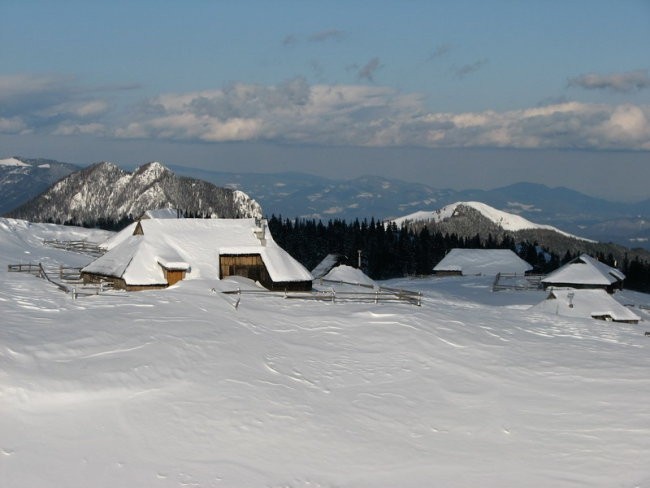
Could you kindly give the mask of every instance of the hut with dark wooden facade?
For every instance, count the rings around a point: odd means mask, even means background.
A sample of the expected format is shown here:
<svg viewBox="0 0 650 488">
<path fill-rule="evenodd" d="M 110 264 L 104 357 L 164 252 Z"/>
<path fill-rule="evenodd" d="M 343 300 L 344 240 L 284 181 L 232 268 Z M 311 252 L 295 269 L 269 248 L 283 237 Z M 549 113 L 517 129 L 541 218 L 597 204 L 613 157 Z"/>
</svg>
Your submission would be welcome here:
<svg viewBox="0 0 650 488">
<path fill-rule="evenodd" d="M 105 254 L 82 269 L 82 277 L 85 282 L 111 281 L 116 288 L 130 291 L 148 289 L 165 288 L 185 279 L 222 279 L 228 276 L 242 276 L 256 281 L 270 290 L 304 291 L 312 289 L 312 276 L 306 269 L 275 243 L 265 223 L 249 219 L 147 219 L 134 223 L 105 243 L 107 250 Z"/>
</svg>

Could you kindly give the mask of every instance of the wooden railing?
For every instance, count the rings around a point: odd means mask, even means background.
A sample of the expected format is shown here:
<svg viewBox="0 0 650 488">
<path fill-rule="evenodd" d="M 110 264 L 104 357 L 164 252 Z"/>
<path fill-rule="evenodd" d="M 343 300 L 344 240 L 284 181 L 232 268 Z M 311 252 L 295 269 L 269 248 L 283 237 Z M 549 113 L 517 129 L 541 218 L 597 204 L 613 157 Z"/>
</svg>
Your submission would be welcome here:
<svg viewBox="0 0 650 488">
<path fill-rule="evenodd" d="M 45 280 L 53 284 L 66 293 L 70 293 L 75 300 L 78 296 L 84 296 L 97 295 L 102 292 L 112 288 L 112 282 L 90 283 L 86 284 L 82 282 L 80 275 L 81 268 L 60 266 L 57 268 L 52 268 L 48 270 L 40 263 L 36 264 L 30 263 L 28 264 L 8 264 L 8 272 L 21 272 L 28 273 Z"/>
<path fill-rule="evenodd" d="M 532 274 L 524 275 L 526 274 L 508 273 L 498 273 L 496 276 L 492 286 L 492 291 L 497 291 L 510 289 L 511 290 L 533 290 L 540 289 L 542 285 L 541 281 L 544 275 Z"/>
<path fill-rule="evenodd" d="M 102 255 L 107 251 L 97 244 L 82 240 L 61 241 L 56 239 L 54 240 L 44 240 L 43 244 L 47 246 L 65 250 L 89 255 L 97 257 Z"/>
<path fill-rule="evenodd" d="M 328 282 L 343 285 L 359 286 L 360 288 L 371 289 L 373 291 L 337 291 L 332 288 L 329 290 L 325 290 L 306 292 L 282 292 L 266 290 L 242 290 L 240 289 L 220 292 L 226 295 L 237 295 L 238 297 L 233 306 L 238 307 L 242 295 L 249 294 L 273 295 L 288 299 L 314 300 L 318 301 L 339 302 L 373 303 L 390 302 L 407 303 L 421 307 L 422 297 L 421 292 L 415 292 L 407 290 L 385 287 L 376 287 L 369 285 L 340 281 L 324 280 L 318 280 L 326 283 Z"/>
</svg>

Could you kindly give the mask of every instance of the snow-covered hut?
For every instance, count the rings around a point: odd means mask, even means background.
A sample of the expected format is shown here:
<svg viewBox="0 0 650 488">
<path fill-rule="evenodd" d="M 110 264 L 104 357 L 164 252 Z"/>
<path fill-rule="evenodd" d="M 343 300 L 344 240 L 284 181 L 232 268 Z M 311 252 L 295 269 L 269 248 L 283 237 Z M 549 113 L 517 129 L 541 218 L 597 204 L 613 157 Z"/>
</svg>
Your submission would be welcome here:
<svg viewBox="0 0 650 488">
<path fill-rule="evenodd" d="M 334 267 L 325 275 L 321 277 L 321 280 L 325 282 L 337 282 L 345 284 L 349 284 L 373 288 L 377 286 L 377 284 L 361 270 L 347 265 L 341 265 Z"/>
<path fill-rule="evenodd" d="M 324 276 L 328 273 L 335 267 L 339 265 L 346 258 L 341 254 L 333 253 L 327 255 L 311 272 L 311 273 L 315 280 Z"/>
<path fill-rule="evenodd" d="M 534 306 L 529 310 L 571 317 L 590 317 L 596 319 L 616 322 L 633 323 L 638 323 L 641 319 L 629 309 L 621 304 L 603 289 L 577 289 L 565 288 L 557 289 L 553 288 L 545 300 Z"/>
<path fill-rule="evenodd" d="M 183 279 L 220 279 L 233 275 L 249 278 L 272 290 L 310 290 L 312 283 L 312 275 L 274 241 L 267 226 L 263 223 L 259 226 L 254 219 L 146 219 L 132 224 L 104 244 L 108 252 L 82 269 L 82 278 L 87 282 L 106 280 L 113 282 L 116 289 L 137 290 L 167 287 Z"/>
<path fill-rule="evenodd" d="M 586 288 L 602 288 L 613 294 L 615 289 L 621 289 L 625 278 L 624 273 L 597 260 L 586 254 L 583 254 L 547 275 L 541 281 L 544 288 L 552 287 L 567 287 L 583 289 Z"/>
<path fill-rule="evenodd" d="M 492 275 L 496 276 L 499 273 L 524 274 L 534 268 L 531 265 L 522 259 L 510 249 L 467 249 L 455 248 L 450 251 L 433 269 L 435 275 Z"/>
<path fill-rule="evenodd" d="M 180 209 L 168 208 L 160 208 L 158 209 L 151 209 L 146 211 L 140 218 L 140 220 L 145 219 L 172 219 L 183 218 L 183 214 Z"/>
</svg>

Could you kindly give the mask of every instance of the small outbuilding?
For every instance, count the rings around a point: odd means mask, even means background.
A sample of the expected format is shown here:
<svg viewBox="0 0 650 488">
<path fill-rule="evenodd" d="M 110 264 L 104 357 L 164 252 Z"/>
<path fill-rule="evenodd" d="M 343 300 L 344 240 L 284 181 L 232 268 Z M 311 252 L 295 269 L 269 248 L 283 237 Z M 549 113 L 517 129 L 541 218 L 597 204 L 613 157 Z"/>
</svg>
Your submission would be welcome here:
<svg viewBox="0 0 650 488">
<path fill-rule="evenodd" d="M 274 241 L 265 222 L 257 222 L 253 219 L 165 219 L 148 218 L 132 224 L 103 244 L 107 250 L 105 254 L 82 269 L 81 276 L 85 282 L 111 281 L 117 289 L 136 290 L 165 288 L 185 279 L 220 279 L 235 275 L 249 278 L 272 290 L 306 291 L 311 289 L 313 276 Z"/>
<path fill-rule="evenodd" d="M 571 317 L 589 317 L 600 320 L 637 324 L 641 319 L 629 309 L 621 304 L 603 289 L 592 289 L 552 288 L 545 300 L 534 306 L 529 310 Z"/>
<path fill-rule="evenodd" d="M 623 283 L 625 276 L 620 270 L 609 266 L 597 260 L 586 254 L 583 254 L 549 274 L 540 281 L 545 289 L 549 287 L 569 287 L 577 289 L 603 289 L 610 293 L 614 293 L 615 289 L 622 289 Z"/>
<path fill-rule="evenodd" d="M 311 272 L 315 280 L 324 276 L 328 273 L 334 268 L 342 263 L 346 258 L 341 254 L 335 253 L 331 253 L 326 256 Z"/>
<path fill-rule="evenodd" d="M 432 269 L 435 275 L 490 275 L 495 276 L 499 273 L 519 274 L 523 275 L 534 268 L 510 249 L 468 249 L 454 248 Z"/>
</svg>

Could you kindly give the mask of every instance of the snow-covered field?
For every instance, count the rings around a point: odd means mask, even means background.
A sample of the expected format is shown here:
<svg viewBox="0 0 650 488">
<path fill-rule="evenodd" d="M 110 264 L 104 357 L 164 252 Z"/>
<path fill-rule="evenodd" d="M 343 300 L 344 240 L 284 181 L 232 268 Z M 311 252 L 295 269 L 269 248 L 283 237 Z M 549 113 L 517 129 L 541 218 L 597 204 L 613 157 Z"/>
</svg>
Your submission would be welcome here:
<svg viewBox="0 0 650 488">
<path fill-rule="evenodd" d="M 387 285 L 423 291 L 422 307 L 396 303 L 363 304 L 288 300 L 272 295 L 242 295 L 238 309 L 232 305 L 236 297 L 211 291 L 230 284 L 202 280 L 184 281 L 166 290 L 133 293 L 115 292 L 73 300 L 54 286 L 29 274 L 6 272 L 9 263 L 86 264 L 91 258 L 42 246 L 41 238 L 105 239 L 104 233 L 0 219 L 0 487 L 183 487 L 650 487 L 650 359 L 649 314 L 634 308 L 645 320 L 636 326 L 529 312 L 529 307 L 545 298 L 541 292 L 490 292 L 491 278 L 392 279 Z M 650 305 L 650 295 L 625 292 L 616 296 L 621 302 Z"/>
</svg>

